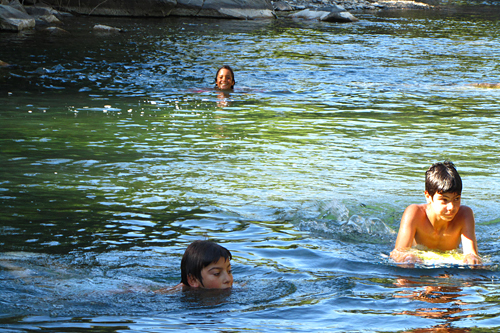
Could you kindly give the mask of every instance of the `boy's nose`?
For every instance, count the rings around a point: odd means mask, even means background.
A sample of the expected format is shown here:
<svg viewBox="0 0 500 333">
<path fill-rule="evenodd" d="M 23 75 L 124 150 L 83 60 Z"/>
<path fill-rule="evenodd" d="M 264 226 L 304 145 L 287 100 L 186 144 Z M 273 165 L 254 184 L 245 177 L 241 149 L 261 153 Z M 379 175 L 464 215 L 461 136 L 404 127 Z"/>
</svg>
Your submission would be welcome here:
<svg viewBox="0 0 500 333">
<path fill-rule="evenodd" d="M 224 273 L 223 279 L 224 277 L 223 282 L 225 284 L 229 284 L 231 282 L 231 278 L 230 274 L 226 273 Z"/>
</svg>

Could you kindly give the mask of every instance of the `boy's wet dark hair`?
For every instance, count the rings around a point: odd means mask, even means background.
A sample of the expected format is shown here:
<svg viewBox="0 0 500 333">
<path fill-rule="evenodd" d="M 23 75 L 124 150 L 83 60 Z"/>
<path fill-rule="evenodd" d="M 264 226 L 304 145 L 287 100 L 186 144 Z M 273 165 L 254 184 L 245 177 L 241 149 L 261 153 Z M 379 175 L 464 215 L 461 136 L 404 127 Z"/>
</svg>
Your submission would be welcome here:
<svg viewBox="0 0 500 333">
<path fill-rule="evenodd" d="M 456 169 L 453 163 L 449 161 L 442 162 L 436 163 L 429 167 L 426 173 L 425 189 L 432 198 L 435 193 L 443 194 L 444 193 L 456 193 L 460 195 L 462 191 L 462 182 L 461 178 Z"/>
<path fill-rule="evenodd" d="M 217 78 L 219 73 L 222 69 L 226 69 L 230 71 L 233 81 L 233 85 L 231 87 L 232 90 L 234 88 L 234 84 L 236 83 L 233 70 L 232 69 L 229 65 L 224 65 L 218 69 L 216 73 L 215 80 L 216 86 L 217 88 Z"/>
<path fill-rule="evenodd" d="M 218 261 L 222 257 L 226 260 L 231 260 L 232 256 L 229 250 L 213 242 L 198 240 L 189 245 L 186 250 L 181 261 L 181 281 L 185 286 L 189 286 L 188 278 L 190 275 L 195 278 L 203 285 L 201 273 L 202 269 L 210 264 Z"/>
</svg>

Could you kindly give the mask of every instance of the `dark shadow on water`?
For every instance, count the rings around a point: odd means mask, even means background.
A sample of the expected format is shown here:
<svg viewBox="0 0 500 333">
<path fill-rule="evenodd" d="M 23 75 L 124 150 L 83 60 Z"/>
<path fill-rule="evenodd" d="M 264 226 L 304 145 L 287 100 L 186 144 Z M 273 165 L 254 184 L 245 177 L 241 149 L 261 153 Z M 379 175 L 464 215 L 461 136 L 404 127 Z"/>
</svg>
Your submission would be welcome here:
<svg viewBox="0 0 500 333">
<path fill-rule="evenodd" d="M 179 300 L 182 306 L 189 308 L 211 307 L 216 307 L 229 302 L 233 291 L 232 289 L 217 290 L 195 289 L 190 290 L 182 291 Z"/>
</svg>

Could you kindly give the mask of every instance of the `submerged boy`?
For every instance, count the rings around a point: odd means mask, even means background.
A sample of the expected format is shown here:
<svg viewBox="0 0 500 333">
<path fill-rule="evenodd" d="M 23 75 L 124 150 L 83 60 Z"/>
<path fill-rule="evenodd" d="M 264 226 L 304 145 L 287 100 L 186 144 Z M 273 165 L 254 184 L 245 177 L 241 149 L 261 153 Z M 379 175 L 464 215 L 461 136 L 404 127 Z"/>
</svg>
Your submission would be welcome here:
<svg viewBox="0 0 500 333">
<path fill-rule="evenodd" d="M 229 250 L 211 241 L 204 241 L 198 240 L 190 244 L 186 250 L 181 261 L 181 281 L 180 286 L 185 287 L 212 289 L 224 289 L 231 288 L 233 284 L 233 279 L 230 260 L 233 258 Z"/>
<path fill-rule="evenodd" d="M 465 264 L 480 264 L 475 233 L 475 225 L 474 216 L 471 208 L 461 205 L 462 182 L 453 162 L 434 163 L 426 172 L 425 190 L 426 204 L 413 204 L 407 207 L 402 217 L 395 247 L 391 254 L 391 258 L 398 262 L 415 263 L 421 260 L 415 255 L 406 251 L 414 245 L 422 245 L 429 249 L 435 249 L 445 251 L 457 249 L 461 241 Z"/>
</svg>

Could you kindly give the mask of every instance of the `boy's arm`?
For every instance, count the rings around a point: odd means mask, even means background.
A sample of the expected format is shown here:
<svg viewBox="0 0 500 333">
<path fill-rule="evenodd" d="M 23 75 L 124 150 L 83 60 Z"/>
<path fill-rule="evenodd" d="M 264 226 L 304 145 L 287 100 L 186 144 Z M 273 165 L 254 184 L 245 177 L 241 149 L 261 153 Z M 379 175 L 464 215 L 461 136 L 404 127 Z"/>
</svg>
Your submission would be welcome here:
<svg viewBox="0 0 500 333">
<path fill-rule="evenodd" d="M 460 207 L 463 211 L 463 225 L 461 234 L 462 248 L 465 257 L 464 262 L 468 264 L 481 264 L 481 259 L 479 258 L 476 238 L 475 231 L 475 222 L 473 213 L 471 208 L 465 206 Z"/>
<path fill-rule="evenodd" d="M 414 238 L 416 231 L 416 221 L 421 211 L 418 205 L 409 205 L 406 209 L 402 217 L 398 234 L 394 250 L 390 254 L 391 258 L 398 262 L 417 262 L 421 261 L 418 257 L 412 254 L 407 253 L 407 250 L 412 246 L 414 242 Z"/>
</svg>

